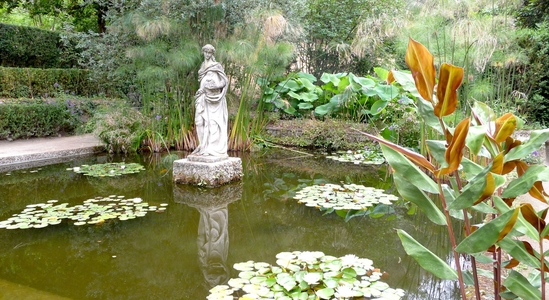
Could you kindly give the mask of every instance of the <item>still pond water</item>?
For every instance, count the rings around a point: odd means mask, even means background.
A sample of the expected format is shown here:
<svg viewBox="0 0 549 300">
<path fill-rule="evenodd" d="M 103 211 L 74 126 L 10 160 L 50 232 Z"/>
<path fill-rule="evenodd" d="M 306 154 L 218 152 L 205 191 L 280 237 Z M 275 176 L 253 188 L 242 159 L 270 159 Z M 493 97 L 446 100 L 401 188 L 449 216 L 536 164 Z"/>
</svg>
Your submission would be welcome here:
<svg viewBox="0 0 549 300">
<path fill-rule="evenodd" d="M 239 274 L 231 267 L 235 263 L 251 260 L 275 263 L 277 253 L 285 251 L 320 251 L 333 256 L 352 254 L 373 260 L 374 266 L 389 274 L 385 280 L 391 287 L 407 290 L 406 299 L 457 299 L 454 283 L 435 279 L 425 272 L 405 253 L 395 232 L 396 228 L 404 229 L 440 256 L 451 262 L 445 228 L 431 224 L 422 214 L 408 215 L 406 208 L 397 206 L 395 219 L 358 217 L 346 222 L 335 214 L 324 215 L 321 211 L 297 203 L 292 197 L 296 189 L 316 183 L 352 183 L 381 188 L 391 193 L 394 188 L 384 166 L 361 166 L 329 160 L 322 157 L 302 156 L 293 152 L 271 151 L 243 156 L 244 177 L 242 182 L 214 189 L 174 185 L 171 176 L 171 163 L 161 155 L 148 155 L 128 157 L 95 156 L 37 168 L 0 173 L 0 221 L 22 211 L 29 204 L 42 203 L 54 199 L 74 205 L 98 196 L 122 195 L 128 198 L 140 197 L 151 205 L 169 204 L 165 213 L 149 213 L 144 217 L 126 221 L 107 222 L 101 225 L 76 226 L 64 223 L 39 229 L 0 229 L 0 300 L 20 291 L 31 290 L 72 299 L 205 299 L 211 287 Z M 146 171 L 117 178 L 93 178 L 65 170 L 79 165 L 121 161 L 141 163 L 146 167 Z"/>
</svg>

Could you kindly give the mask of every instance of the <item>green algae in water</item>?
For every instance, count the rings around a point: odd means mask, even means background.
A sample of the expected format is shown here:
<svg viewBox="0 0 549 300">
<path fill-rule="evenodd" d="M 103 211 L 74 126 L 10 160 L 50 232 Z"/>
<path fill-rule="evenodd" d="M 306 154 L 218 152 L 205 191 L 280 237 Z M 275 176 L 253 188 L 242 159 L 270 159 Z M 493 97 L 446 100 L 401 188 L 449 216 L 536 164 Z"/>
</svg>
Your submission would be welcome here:
<svg viewBox="0 0 549 300">
<path fill-rule="evenodd" d="M 79 167 L 69 168 L 66 170 L 71 170 L 78 173 L 88 176 L 95 177 L 112 177 L 124 175 L 137 173 L 143 170 L 145 170 L 144 166 L 137 163 L 125 163 L 121 162 L 119 163 L 111 163 L 88 165 L 82 165 Z"/>
<path fill-rule="evenodd" d="M 109 220 L 113 220 L 117 219 L 123 221 L 143 217 L 150 211 L 156 211 L 156 206 L 154 210 L 150 209 L 149 204 L 145 202 L 140 198 L 124 199 L 124 196 L 112 195 L 108 197 L 97 197 L 93 199 L 85 200 L 82 205 L 70 206 L 66 203 L 54 205 L 59 200 L 50 200 L 45 203 L 27 205 L 25 209 L 20 213 L 15 215 L 4 221 L 0 221 L 0 228 L 13 229 L 43 228 L 48 226 L 61 224 L 64 220 L 76 226 L 91 225 L 100 225 Z"/>
<path fill-rule="evenodd" d="M 380 281 L 382 274 L 379 269 L 374 268 L 372 260 L 350 254 L 339 258 L 327 255 L 318 251 L 294 251 L 292 252 L 282 252 L 276 255 L 276 265 L 260 262 L 249 261 L 236 264 L 232 267 L 240 272 L 238 278 L 233 278 L 228 281 L 228 285 L 218 285 L 211 289 L 207 300 L 234 299 L 239 296 L 243 299 L 373 299 L 400 300 L 405 294 L 404 290 L 391 288 L 384 282 Z"/>
</svg>

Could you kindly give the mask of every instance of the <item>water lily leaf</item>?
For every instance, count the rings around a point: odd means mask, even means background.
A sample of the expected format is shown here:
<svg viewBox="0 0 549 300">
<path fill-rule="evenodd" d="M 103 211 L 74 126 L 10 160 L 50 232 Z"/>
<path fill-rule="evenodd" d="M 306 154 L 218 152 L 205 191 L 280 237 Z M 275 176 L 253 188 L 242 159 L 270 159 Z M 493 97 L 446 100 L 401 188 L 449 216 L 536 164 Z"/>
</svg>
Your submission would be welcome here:
<svg viewBox="0 0 549 300">
<path fill-rule="evenodd" d="M 373 89 L 368 90 L 371 91 L 375 92 L 375 95 L 379 96 L 380 99 L 386 102 L 387 102 L 395 98 L 400 95 L 398 88 L 392 85 L 378 85 Z M 371 108 L 372 112 L 376 112 L 372 109 Z"/>
<path fill-rule="evenodd" d="M 436 71 L 434 65 L 434 58 L 430 52 L 420 43 L 410 38 L 405 57 L 405 61 L 411 71 L 418 91 L 422 97 L 424 99 L 431 102 L 433 101 L 433 92 L 436 81 L 435 80 Z"/>
<path fill-rule="evenodd" d="M 360 77 L 354 76 L 352 81 L 358 84 L 364 89 L 370 89 L 374 87 L 375 87 L 376 83 L 372 79 L 363 77 Z"/>
<path fill-rule="evenodd" d="M 397 233 L 402 243 L 407 254 L 411 256 L 420 264 L 422 268 L 430 272 L 434 275 L 441 279 L 454 280 L 458 280 L 457 272 L 453 269 L 445 262 L 410 236 L 409 234 L 404 231 L 399 229 Z"/>
<path fill-rule="evenodd" d="M 334 289 L 330 288 L 323 288 L 325 289 L 321 289 L 317 291 L 316 290 L 316 295 L 321 299 L 331 299 L 331 298 L 334 294 Z"/>
<path fill-rule="evenodd" d="M 481 252 L 486 250 L 496 243 L 501 240 L 511 231 L 517 220 L 520 209 L 516 208 L 508 211 L 496 218 L 480 227 L 462 241 L 456 248 L 457 252 L 472 254 Z"/>
<path fill-rule="evenodd" d="M 511 270 L 508 276 L 505 280 L 503 284 L 507 288 L 512 292 L 519 297 L 523 299 L 530 299 L 534 300 L 538 299 L 541 300 L 541 291 L 537 288 L 532 285 L 524 276 L 515 270 Z"/>
<path fill-rule="evenodd" d="M 439 78 L 437 86 L 437 91 L 436 95 L 438 100 L 434 108 L 434 114 L 440 118 L 452 114 L 456 109 L 458 102 L 457 90 L 461 84 L 464 72 L 463 68 L 452 65 L 451 64 L 443 63 L 439 70 Z"/>
<path fill-rule="evenodd" d="M 305 102 L 303 102 L 298 104 L 298 108 L 304 110 L 312 109 L 314 107 L 311 103 Z"/>
</svg>

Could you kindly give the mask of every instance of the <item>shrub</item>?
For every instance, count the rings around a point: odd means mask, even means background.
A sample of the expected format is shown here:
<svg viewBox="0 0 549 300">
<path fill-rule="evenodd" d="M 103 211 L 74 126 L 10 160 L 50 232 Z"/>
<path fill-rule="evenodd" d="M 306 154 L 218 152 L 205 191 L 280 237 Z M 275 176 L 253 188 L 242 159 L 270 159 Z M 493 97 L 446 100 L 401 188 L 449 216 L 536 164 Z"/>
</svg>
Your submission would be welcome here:
<svg viewBox="0 0 549 300">
<path fill-rule="evenodd" d="M 59 68 L 75 67 L 77 63 L 75 59 L 66 59 L 68 56 L 73 58 L 76 56 L 66 54 L 75 51 L 61 43 L 59 33 L 31 27 L 9 25 L 7 24 L 0 24 L 0 62 L 0 66 L 9 67 Z"/>
<path fill-rule="evenodd" d="M 146 132 L 145 119 L 141 113 L 137 109 L 124 105 L 117 105 L 115 106 L 104 106 L 101 110 L 97 112 L 94 118 L 96 125 L 94 132 L 104 143 L 109 153 L 123 153 L 136 152 L 139 148 Z"/>
<path fill-rule="evenodd" d="M 87 79 L 88 71 L 80 69 L 46 69 L 24 68 L 10 68 L 0 67 L 0 97 L 12 98 L 31 97 L 39 97 L 58 96 L 62 93 L 87 96 L 97 94 L 97 87 Z"/>
<path fill-rule="evenodd" d="M 67 106 L 64 102 L 56 101 L 27 101 L 29 100 L 15 103 L 0 103 L 0 139 L 12 139 L 49 136 L 62 132 L 72 132 L 79 124 L 79 120 L 76 115 L 71 113 Z"/>
</svg>

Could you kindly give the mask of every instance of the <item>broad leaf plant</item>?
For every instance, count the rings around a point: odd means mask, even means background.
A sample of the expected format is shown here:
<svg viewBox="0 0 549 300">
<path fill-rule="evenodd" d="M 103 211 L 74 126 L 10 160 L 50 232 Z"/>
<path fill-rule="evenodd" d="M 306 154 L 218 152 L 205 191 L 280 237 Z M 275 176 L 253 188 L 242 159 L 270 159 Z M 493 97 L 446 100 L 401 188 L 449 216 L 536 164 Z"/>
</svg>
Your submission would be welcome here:
<svg viewBox="0 0 549 300">
<path fill-rule="evenodd" d="M 448 126 L 444 119 L 455 112 L 458 102 L 457 91 L 463 79 L 463 68 L 443 63 L 437 73 L 432 55 L 422 44 L 410 39 L 405 59 L 413 77 L 417 91 L 417 107 L 426 125 L 441 133 L 441 140 L 426 140 L 427 151 L 423 155 L 371 134 L 362 133 L 380 144 L 384 155 L 394 172 L 394 182 L 401 196 L 419 207 L 434 224 L 447 227 L 455 262 L 451 266 L 417 241 L 404 230 L 396 230 L 405 250 L 426 270 L 443 279 L 458 280 L 462 299 L 469 299 L 467 293 L 473 287 L 475 299 L 480 299 L 479 275 L 493 277 L 495 299 L 546 299 L 545 290 L 548 251 L 544 250 L 542 241 L 549 238 L 549 229 L 545 220 L 548 208 L 536 212 L 530 203 L 518 203 L 517 197 L 527 193 L 540 202 L 547 203 L 547 195 L 541 183 L 549 180 L 549 168 L 544 165 L 528 165 L 522 159 L 541 147 L 549 137 L 549 129 L 532 131 L 528 141 L 522 142 L 514 138 L 513 134 L 521 125 L 521 120 L 510 113 L 497 117 L 485 103 L 476 102 L 471 109 L 471 115 L 452 128 Z M 464 227 L 465 237 L 460 241 L 455 233 L 456 219 L 461 220 L 460 226 Z M 515 270 L 520 263 L 533 269 L 528 277 Z M 488 271 L 477 268 L 477 261 L 493 263 L 493 271 Z M 481 224 L 472 224 L 472 216 L 479 213 L 488 215 Z M 462 258 L 471 260 L 471 270 L 463 269 Z M 508 182 L 506 175 L 515 171 L 518 177 Z M 389 73 L 388 82 L 394 81 L 394 76 Z"/>
</svg>

